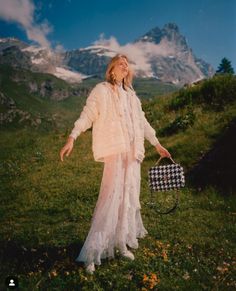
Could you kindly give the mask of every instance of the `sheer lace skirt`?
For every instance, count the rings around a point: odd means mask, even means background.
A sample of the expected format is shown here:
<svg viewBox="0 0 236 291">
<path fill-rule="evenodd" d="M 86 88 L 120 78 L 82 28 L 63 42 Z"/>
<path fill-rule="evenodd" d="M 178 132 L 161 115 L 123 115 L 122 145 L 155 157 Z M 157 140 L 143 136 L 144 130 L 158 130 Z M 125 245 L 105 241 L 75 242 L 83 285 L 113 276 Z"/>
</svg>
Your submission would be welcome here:
<svg viewBox="0 0 236 291">
<path fill-rule="evenodd" d="M 75 261 L 82 261 L 87 265 L 93 262 L 99 266 L 102 258 L 114 258 L 115 254 L 115 247 L 122 251 L 127 250 L 127 245 L 132 248 L 138 249 L 138 242 L 137 238 L 142 238 L 148 233 L 143 224 L 140 211 L 141 207 L 139 199 L 140 193 L 140 185 L 141 179 L 140 166 L 140 162 L 134 158 L 133 144 L 131 144 L 131 152 L 123 153 L 106 157 L 104 163 L 103 175 L 97 202 L 95 207 L 89 232 L 79 255 Z"/>
</svg>

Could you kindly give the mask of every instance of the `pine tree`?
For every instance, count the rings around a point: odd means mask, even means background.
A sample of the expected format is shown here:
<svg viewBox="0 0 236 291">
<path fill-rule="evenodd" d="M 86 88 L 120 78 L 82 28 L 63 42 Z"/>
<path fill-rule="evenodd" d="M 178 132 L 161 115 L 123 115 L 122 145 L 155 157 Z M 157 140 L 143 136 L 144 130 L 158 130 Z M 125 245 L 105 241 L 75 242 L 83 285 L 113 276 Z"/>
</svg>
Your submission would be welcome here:
<svg viewBox="0 0 236 291">
<path fill-rule="evenodd" d="M 221 61 L 220 65 L 219 65 L 217 70 L 216 73 L 225 73 L 234 74 L 234 70 L 232 66 L 231 67 L 231 62 L 226 58 L 224 57 Z"/>
</svg>

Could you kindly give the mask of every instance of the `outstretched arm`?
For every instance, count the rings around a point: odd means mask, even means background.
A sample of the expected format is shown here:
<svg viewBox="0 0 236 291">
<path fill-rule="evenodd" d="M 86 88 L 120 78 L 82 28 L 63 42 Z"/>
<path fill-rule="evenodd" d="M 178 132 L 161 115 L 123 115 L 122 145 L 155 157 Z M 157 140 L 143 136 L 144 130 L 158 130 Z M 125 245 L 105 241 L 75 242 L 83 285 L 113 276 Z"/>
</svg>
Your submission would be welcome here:
<svg viewBox="0 0 236 291">
<path fill-rule="evenodd" d="M 99 114 L 98 98 L 99 90 L 98 85 L 96 85 L 92 90 L 89 95 L 86 101 L 86 105 L 84 106 L 79 118 L 74 122 L 74 127 L 71 132 L 69 136 L 74 138 L 75 141 L 79 135 L 83 132 L 84 132 L 92 126 L 92 124 L 97 118 Z"/>
</svg>

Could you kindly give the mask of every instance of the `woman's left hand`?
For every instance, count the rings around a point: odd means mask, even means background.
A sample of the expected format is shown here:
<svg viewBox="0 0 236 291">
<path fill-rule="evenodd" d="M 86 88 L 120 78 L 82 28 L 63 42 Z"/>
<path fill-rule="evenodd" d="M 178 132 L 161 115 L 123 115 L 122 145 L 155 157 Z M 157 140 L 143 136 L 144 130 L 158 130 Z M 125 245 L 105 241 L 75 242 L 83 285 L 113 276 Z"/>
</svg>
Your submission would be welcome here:
<svg viewBox="0 0 236 291">
<path fill-rule="evenodd" d="M 162 157 L 169 157 L 167 158 L 171 157 L 171 155 L 167 149 L 165 148 L 160 144 L 157 144 L 159 145 L 155 145 L 157 146 L 155 147 L 157 151 L 160 155 Z"/>
</svg>

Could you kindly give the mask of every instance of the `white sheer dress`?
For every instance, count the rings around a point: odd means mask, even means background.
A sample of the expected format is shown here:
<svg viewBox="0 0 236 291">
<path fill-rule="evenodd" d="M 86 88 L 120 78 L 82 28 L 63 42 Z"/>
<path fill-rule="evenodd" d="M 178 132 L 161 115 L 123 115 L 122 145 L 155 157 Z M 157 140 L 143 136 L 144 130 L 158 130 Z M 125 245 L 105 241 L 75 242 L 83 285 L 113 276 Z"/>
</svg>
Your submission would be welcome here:
<svg viewBox="0 0 236 291">
<path fill-rule="evenodd" d="M 138 248 L 138 242 L 137 238 L 142 238 L 148 233 L 143 224 L 140 211 L 141 207 L 139 199 L 140 193 L 141 174 L 140 170 L 141 162 L 134 158 L 133 141 L 134 134 L 130 101 L 124 89 L 120 85 L 119 89 L 120 101 L 124 109 L 131 148 L 130 152 L 122 153 L 106 157 L 104 161 L 103 175 L 97 202 L 95 207 L 89 232 L 82 248 L 76 261 L 81 261 L 88 265 L 92 262 L 97 265 L 101 265 L 101 259 L 108 258 L 114 258 L 116 248 L 122 251 L 127 250 L 127 246 L 136 249 Z"/>
</svg>

